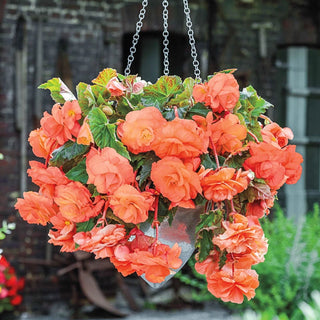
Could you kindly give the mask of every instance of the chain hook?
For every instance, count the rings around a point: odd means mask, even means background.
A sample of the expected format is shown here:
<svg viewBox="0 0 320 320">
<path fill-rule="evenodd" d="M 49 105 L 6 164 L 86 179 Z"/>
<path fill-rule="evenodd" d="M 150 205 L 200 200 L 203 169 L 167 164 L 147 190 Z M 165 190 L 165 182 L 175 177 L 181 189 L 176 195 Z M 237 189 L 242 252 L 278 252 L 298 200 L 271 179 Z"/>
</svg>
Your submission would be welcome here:
<svg viewBox="0 0 320 320">
<path fill-rule="evenodd" d="M 201 73 L 199 67 L 199 62 L 197 58 L 197 52 L 195 44 L 194 33 L 193 29 L 192 28 L 192 22 L 190 14 L 190 8 L 189 10 L 188 0 L 183 0 L 184 10 L 184 11 L 186 18 L 186 26 L 188 30 L 189 43 L 191 48 L 191 56 L 193 60 L 194 74 L 197 82 L 201 82 Z"/>
<path fill-rule="evenodd" d="M 164 70 L 163 68 L 164 75 L 169 75 L 169 40 L 168 21 L 168 4 L 169 4 L 167 0 L 163 0 L 162 4 L 163 8 L 163 32 L 162 34 L 164 39 L 163 42 L 163 50 L 164 62 L 163 60 Z"/>
<path fill-rule="evenodd" d="M 130 73 L 131 66 L 133 61 L 134 61 L 134 55 L 136 52 L 136 47 L 139 40 L 140 36 L 139 34 L 143 25 L 143 20 L 145 16 L 146 12 L 146 8 L 148 5 L 148 0 L 143 0 L 142 3 L 142 7 L 139 13 L 139 20 L 136 24 L 136 30 L 134 36 L 133 35 L 132 45 L 130 49 L 130 53 L 127 60 L 127 65 L 124 72 L 125 76 L 128 76 Z"/>
</svg>

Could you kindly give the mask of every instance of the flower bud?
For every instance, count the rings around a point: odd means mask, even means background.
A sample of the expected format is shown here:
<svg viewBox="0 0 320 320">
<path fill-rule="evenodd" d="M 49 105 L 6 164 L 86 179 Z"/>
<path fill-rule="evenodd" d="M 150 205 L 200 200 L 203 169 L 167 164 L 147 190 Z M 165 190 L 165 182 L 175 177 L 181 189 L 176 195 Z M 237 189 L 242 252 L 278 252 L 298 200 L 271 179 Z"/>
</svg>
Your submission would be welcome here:
<svg viewBox="0 0 320 320">
<path fill-rule="evenodd" d="M 106 105 L 105 104 L 102 108 L 102 110 L 107 116 L 111 116 L 114 112 L 112 108 L 110 106 Z"/>
</svg>

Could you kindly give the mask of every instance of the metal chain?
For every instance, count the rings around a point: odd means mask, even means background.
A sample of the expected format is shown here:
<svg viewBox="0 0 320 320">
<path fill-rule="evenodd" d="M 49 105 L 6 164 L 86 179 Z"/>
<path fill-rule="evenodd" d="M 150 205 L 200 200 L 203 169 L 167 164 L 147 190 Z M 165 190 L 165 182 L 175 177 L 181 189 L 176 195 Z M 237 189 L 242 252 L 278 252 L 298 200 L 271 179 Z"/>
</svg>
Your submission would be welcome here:
<svg viewBox="0 0 320 320">
<path fill-rule="evenodd" d="M 197 82 L 201 82 L 201 73 L 199 67 L 199 62 L 197 58 L 197 52 L 195 44 L 194 33 L 193 29 L 192 28 L 192 23 L 190 15 L 190 11 L 188 3 L 188 0 L 183 0 L 184 7 L 184 11 L 186 18 L 186 25 L 188 29 L 189 42 L 191 49 L 191 56 L 193 59 L 194 72 L 195 76 Z"/>
<path fill-rule="evenodd" d="M 167 0 L 163 0 L 162 4 L 163 8 L 163 26 L 164 30 L 162 34 L 164 39 L 163 42 L 163 51 L 164 59 L 163 63 L 164 67 L 163 71 L 164 75 L 169 75 L 169 42 L 168 19 L 168 2 Z"/>
<path fill-rule="evenodd" d="M 136 24 L 136 31 L 133 37 L 131 49 L 130 47 L 130 55 L 128 56 L 126 69 L 125 69 L 124 73 L 126 77 L 127 76 L 130 74 L 130 70 L 132 63 L 134 60 L 134 55 L 136 52 L 136 46 L 140 37 L 139 34 L 143 25 L 143 20 L 145 16 L 146 10 L 146 8 L 148 4 L 148 0 L 143 0 L 142 3 L 142 7 L 139 13 L 139 20 Z"/>
</svg>

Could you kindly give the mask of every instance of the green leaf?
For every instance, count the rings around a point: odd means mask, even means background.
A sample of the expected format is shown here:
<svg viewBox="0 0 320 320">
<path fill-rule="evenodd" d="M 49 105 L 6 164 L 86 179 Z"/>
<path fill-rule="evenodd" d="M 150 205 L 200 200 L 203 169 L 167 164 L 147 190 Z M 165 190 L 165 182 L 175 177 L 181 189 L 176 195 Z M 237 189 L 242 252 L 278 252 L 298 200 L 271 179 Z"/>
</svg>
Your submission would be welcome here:
<svg viewBox="0 0 320 320">
<path fill-rule="evenodd" d="M 163 117 L 167 120 L 170 121 L 176 118 L 176 116 L 174 108 L 170 107 L 165 107 L 163 112 L 162 113 Z M 184 106 L 186 107 L 181 107 L 177 108 L 178 116 L 178 117 L 182 119 L 186 117 L 185 116 L 189 108 L 189 106 Z"/>
<path fill-rule="evenodd" d="M 111 79 L 117 76 L 117 73 L 115 69 L 109 68 L 107 68 L 105 69 L 99 73 L 98 77 L 93 80 L 92 79 L 92 83 L 96 84 L 100 86 L 106 87 L 106 86 L 110 80 Z"/>
<path fill-rule="evenodd" d="M 268 108 L 273 106 L 272 104 L 268 102 L 258 95 L 256 91 L 252 86 L 247 86 L 249 87 L 244 88 L 240 94 L 240 100 L 241 104 L 247 107 L 250 118 L 251 117 L 258 117 L 262 114 L 265 113 Z M 249 104 L 249 106 L 245 104 L 243 100 L 248 100 Z M 248 107 L 250 108 L 249 110 Z"/>
<path fill-rule="evenodd" d="M 215 170 L 217 167 L 216 163 L 213 157 L 212 157 L 207 153 L 200 156 L 201 162 L 201 163 L 205 168 L 206 169 L 211 169 Z"/>
<path fill-rule="evenodd" d="M 234 68 L 230 68 L 232 69 L 227 69 L 219 71 L 220 72 L 216 72 L 213 74 L 223 73 L 228 74 L 229 73 L 233 73 L 238 69 Z"/>
<path fill-rule="evenodd" d="M 239 155 L 235 155 L 230 158 L 226 161 L 226 165 L 227 165 L 232 168 L 238 169 L 242 168 L 244 161 L 251 155 L 248 153 L 246 154 L 242 154 L 241 156 Z"/>
<path fill-rule="evenodd" d="M 200 215 L 200 221 L 196 227 L 196 231 L 197 233 L 201 231 L 201 229 L 206 228 L 212 227 L 212 226 L 220 224 L 221 220 L 223 216 L 223 212 L 220 210 L 211 210 L 208 212 L 206 212 Z"/>
<path fill-rule="evenodd" d="M 78 223 L 76 223 L 76 231 L 79 232 L 87 232 L 91 230 L 92 230 L 96 223 L 96 218 L 92 218 L 87 221 Z"/>
<path fill-rule="evenodd" d="M 93 108 L 89 113 L 88 116 L 90 128 L 94 138 L 94 140 L 98 147 L 101 148 L 109 147 L 113 148 L 121 155 L 125 157 L 130 160 L 129 154 L 126 148 L 122 143 L 123 142 L 118 141 L 116 134 L 116 125 L 109 123 L 108 119 L 101 109 L 97 108 Z"/>
<path fill-rule="evenodd" d="M 197 115 L 201 116 L 206 117 L 207 115 L 210 111 L 204 104 L 200 103 L 196 103 L 191 109 L 189 109 L 186 115 L 186 118 L 191 119 L 192 119 L 192 116 Z"/>
<path fill-rule="evenodd" d="M 261 183 L 251 182 L 249 186 L 244 192 L 244 194 L 249 202 L 252 202 L 256 200 L 262 200 L 271 199 L 272 197 L 271 191 L 270 188 L 265 182 Z"/>
<path fill-rule="evenodd" d="M 66 174 L 67 178 L 74 181 L 78 181 L 84 184 L 86 184 L 88 179 L 88 175 L 86 169 L 86 159 L 84 159 L 81 161 L 74 167 L 69 171 Z"/>
<path fill-rule="evenodd" d="M 213 242 L 212 244 L 213 232 L 210 230 L 202 230 L 197 240 L 196 246 L 198 247 L 199 251 L 199 262 L 203 262 L 208 256 L 213 249 L 214 247 Z"/>
<path fill-rule="evenodd" d="M 77 86 L 76 88 L 78 100 L 83 116 L 85 116 L 88 114 L 92 107 L 96 102 L 92 93 L 90 85 L 86 84 L 87 83 L 80 82 Z"/>
<path fill-rule="evenodd" d="M 93 85 L 92 87 L 91 85 L 92 92 L 96 99 L 97 101 L 100 95 L 101 95 L 103 99 L 108 99 L 112 96 L 111 95 L 109 91 L 109 90 L 104 87 L 102 87 L 98 85 Z"/>
<path fill-rule="evenodd" d="M 176 105 L 179 107 L 183 107 L 188 106 L 189 108 L 191 100 L 193 91 L 193 86 L 194 88 L 195 81 L 193 78 L 189 77 L 190 78 L 186 78 L 183 83 L 184 90 L 182 93 L 178 94 L 167 103 L 170 105 Z"/>
<path fill-rule="evenodd" d="M 46 89 L 50 90 L 52 99 L 56 102 L 62 104 L 66 103 L 64 102 L 67 101 L 77 100 L 71 91 L 64 83 L 60 78 L 53 78 L 46 82 L 46 83 L 42 84 L 37 88 L 42 89 Z"/>
<path fill-rule="evenodd" d="M 222 269 L 225 264 L 226 264 L 227 258 L 227 251 L 225 250 L 224 249 L 220 255 L 219 262 L 219 269 Z"/>
<path fill-rule="evenodd" d="M 129 104 L 125 97 L 121 97 L 118 102 L 117 107 L 116 109 L 119 114 L 123 116 L 127 115 L 129 112 L 133 111 L 133 110 Z"/>
<path fill-rule="evenodd" d="M 144 106 L 154 106 L 158 108 L 162 111 L 164 106 L 167 104 L 170 99 L 180 93 L 184 90 L 182 83 L 181 78 L 177 76 L 161 76 L 156 83 L 145 87 L 141 100 Z"/>
<path fill-rule="evenodd" d="M 83 156 L 89 150 L 89 146 L 84 145 L 75 143 L 76 142 L 69 141 L 64 144 L 64 145 L 57 149 L 52 152 L 52 157 L 50 160 L 50 165 L 54 166 L 59 167 L 66 165 L 66 162 L 71 161 L 74 163 L 79 161 L 78 158 Z"/>
<path fill-rule="evenodd" d="M 152 164 L 152 163 L 156 162 L 161 159 L 160 158 L 156 156 L 154 152 L 150 151 L 151 152 L 141 153 L 137 155 L 131 154 L 131 163 L 133 167 L 134 171 L 139 170 L 139 175 L 140 177 L 139 184 L 140 188 L 142 185 L 150 175 Z"/>
</svg>

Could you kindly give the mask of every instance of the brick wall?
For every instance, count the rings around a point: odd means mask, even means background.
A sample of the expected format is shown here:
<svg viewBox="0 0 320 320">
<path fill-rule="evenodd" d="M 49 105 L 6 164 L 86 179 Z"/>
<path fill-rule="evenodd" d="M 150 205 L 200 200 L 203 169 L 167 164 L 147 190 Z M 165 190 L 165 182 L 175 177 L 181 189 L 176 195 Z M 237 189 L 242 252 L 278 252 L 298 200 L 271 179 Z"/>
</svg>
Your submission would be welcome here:
<svg viewBox="0 0 320 320">
<path fill-rule="evenodd" d="M 122 71 L 122 50 L 121 39 L 123 34 L 133 32 L 141 1 L 100 0 L 7 0 L 0 26 L 0 152 L 4 154 L 5 159 L 0 162 L 0 217 L 18 221 L 16 232 L 0 245 L 6 248 L 7 257 L 16 264 L 29 280 L 26 291 L 31 296 L 38 297 L 37 282 L 46 289 L 51 288 L 48 292 L 48 299 L 56 300 L 59 295 L 61 284 L 54 275 L 57 270 L 20 262 L 24 260 L 34 258 L 45 260 L 50 253 L 47 244 L 47 233 L 45 228 L 29 225 L 18 218 L 13 206 L 20 191 L 20 152 L 21 148 L 20 133 L 17 129 L 16 118 L 17 109 L 15 96 L 16 68 L 16 53 L 15 42 L 16 26 L 19 16 L 23 15 L 26 20 L 27 50 L 27 103 L 28 114 L 27 118 L 28 132 L 36 127 L 43 111 L 52 107 L 52 101 L 47 91 L 37 92 L 36 86 L 54 76 L 64 77 L 74 86 L 80 81 L 89 82 L 106 66 Z M 200 60 L 204 71 L 210 73 L 224 68 L 237 67 L 239 75 L 254 85 L 262 95 L 277 103 L 273 94 L 276 71 L 273 60 L 277 52 L 277 45 L 295 42 L 315 43 L 315 29 L 310 20 L 303 17 L 287 1 L 255 0 L 250 4 L 244 4 L 242 0 L 216 1 L 214 6 L 209 6 L 210 0 L 191 0 L 190 5 Z M 142 31 L 162 31 L 161 10 L 161 0 L 150 2 Z M 186 34 L 181 1 L 170 1 L 169 16 L 169 31 Z M 266 33 L 268 57 L 262 60 L 259 54 L 258 31 L 251 27 L 255 22 L 270 22 L 273 26 Z M 39 56 L 38 39 L 42 34 L 42 65 L 39 73 Z M 63 66 L 56 66 L 60 53 L 67 53 L 67 58 L 63 58 Z M 180 50 L 190 50 L 187 44 Z M 215 59 L 214 63 L 208 61 L 208 57 Z M 207 64 L 216 68 L 207 70 Z M 53 248 L 53 255 L 57 254 L 57 248 Z M 33 189 L 29 180 L 28 189 Z M 68 284 L 63 288 L 68 292 Z M 32 152 L 28 148 L 29 158 Z M 307 35 L 302 32 L 308 30 Z M 212 43 L 207 43 L 210 38 Z"/>
</svg>

